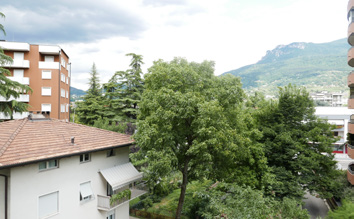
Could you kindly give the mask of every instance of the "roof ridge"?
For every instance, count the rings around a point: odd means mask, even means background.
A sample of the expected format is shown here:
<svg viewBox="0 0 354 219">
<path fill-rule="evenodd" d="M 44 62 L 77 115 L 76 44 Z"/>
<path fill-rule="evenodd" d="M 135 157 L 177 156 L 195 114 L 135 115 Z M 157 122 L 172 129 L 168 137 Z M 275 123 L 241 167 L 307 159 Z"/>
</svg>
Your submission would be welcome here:
<svg viewBox="0 0 354 219">
<path fill-rule="evenodd" d="M 27 119 L 23 119 L 22 123 L 20 124 L 14 132 L 5 143 L 1 148 L 0 151 L 0 156 L 2 156 L 4 152 L 5 152 L 12 142 L 23 127 L 28 120 Z"/>
</svg>

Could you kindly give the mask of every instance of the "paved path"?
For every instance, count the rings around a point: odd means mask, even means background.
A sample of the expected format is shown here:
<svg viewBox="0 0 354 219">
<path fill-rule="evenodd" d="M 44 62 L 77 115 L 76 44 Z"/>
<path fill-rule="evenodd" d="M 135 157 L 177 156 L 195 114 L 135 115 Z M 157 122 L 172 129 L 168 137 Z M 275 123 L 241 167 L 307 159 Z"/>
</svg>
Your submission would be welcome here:
<svg viewBox="0 0 354 219">
<path fill-rule="evenodd" d="M 323 199 L 317 198 L 316 197 L 311 195 L 308 192 L 305 196 L 306 199 L 305 200 L 304 199 L 305 205 L 304 207 L 308 210 L 311 217 L 311 219 L 315 219 L 319 217 L 321 218 L 325 218 L 326 217 L 328 212 L 328 208 Z"/>
</svg>

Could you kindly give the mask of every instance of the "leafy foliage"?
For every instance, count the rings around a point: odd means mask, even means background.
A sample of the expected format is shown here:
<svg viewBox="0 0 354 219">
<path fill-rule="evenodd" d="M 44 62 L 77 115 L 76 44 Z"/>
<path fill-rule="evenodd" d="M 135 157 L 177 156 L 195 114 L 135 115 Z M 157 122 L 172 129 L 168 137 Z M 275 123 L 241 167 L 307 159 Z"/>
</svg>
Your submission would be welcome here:
<svg viewBox="0 0 354 219">
<path fill-rule="evenodd" d="M 354 206 L 354 202 L 351 202 L 347 200 L 344 200 L 342 201 L 343 205 L 337 209 L 333 211 L 329 211 L 328 216 L 329 219 L 350 219 L 354 218 L 354 210 L 353 212 Z"/>
<path fill-rule="evenodd" d="M 80 123 L 93 126 L 94 122 L 96 121 L 103 118 L 104 116 L 105 109 L 104 100 L 101 93 L 101 90 L 99 82 L 98 74 L 95 63 L 93 63 L 90 74 L 91 74 L 91 77 L 89 81 L 90 88 L 88 89 L 87 93 L 84 97 L 82 102 L 77 102 L 77 105 L 76 112 Z"/>
<path fill-rule="evenodd" d="M 333 159 L 332 150 L 332 145 L 335 141 L 332 131 L 333 127 L 325 121 L 318 118 L 314 115 L 314 104 L 305 89 L 290 85 L 279 89 L 279 101 L 270 101 L 268 106 L 264 107 L 260 114 L 258 114 L 259 128 L 263 134 L 261 141 L 264 145 L 268 164 L 272 169 L 278 183 L 272 185 L 272 191 L 280 198 L 287 197 L 302 198 L 305 191 L 315 192 L 326 198 L 336 195 L 339 184 L 335 180 L 341 173 L 334 168 L 336 163 Z"/>
<path fill-rule="evenodd" d="M 258 187 L 262 186 L 263 177 L 266 173 L 266 164 L 261 147 L 252 141 L 251 134 L 258 131 L 250 129 L 245 122 L 247 118 L 242 104 L 244 95 L 239 79 L 230 75 L 225 77 L 217 77 L 213 76 L 214 68 L 214 63 L 206 61 L 202 63 L 190 63 L 184 59 L 177 58 L 170 62 L 158 61 L 150 68 L 145 81 L 145 89 L 139 107 L 140 112 L 139 116 L 138 129 L 135 139 L 145 157 L 149 160 L 148 172 L 155 174 L 157 178 L 165 175 L 173 170 L 180 171 L 183 176 L 181 191 L 176 217 L 179 218 L 181 213 L 187 184 L 189 180 L 197 179 L 203 177 L 216 178 L 214 179 L 229 177 L 237 180 L 242 183 Z"/>
</svg>

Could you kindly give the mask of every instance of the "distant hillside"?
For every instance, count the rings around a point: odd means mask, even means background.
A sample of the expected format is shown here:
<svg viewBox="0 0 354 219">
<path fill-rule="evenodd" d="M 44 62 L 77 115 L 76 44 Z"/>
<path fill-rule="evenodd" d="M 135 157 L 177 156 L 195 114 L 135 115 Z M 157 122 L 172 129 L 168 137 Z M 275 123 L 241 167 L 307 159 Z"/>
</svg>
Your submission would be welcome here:
<svg viewBox="0 0 354 219">
<path fill-rule="evenodd" d="M 281 45 L 272 50 L 268 51 L 264 57 L 257 63 L 224 73 L 230 73 L 240 77 L 245 89 L 251 91 L 257 90 L 266 92 L 267 94 L 271 94 L 278 89 L 276 87 L 286 85 L 290 83 L 298 85 L 302 85 L 307 87 L 309 91 L 317 91 L 326 90 L 338 92 L 339 91 L 347 91 L 346 84 L 347 76 L 351 70 L 347 63 L 347 52 L 350 47 L 345 38 L 332 42 L 319 44 L 309 43 L 294 43 L 287 45 Z"/>
<path fill-rule="evenodd" d="M 82 96 L 86 94 L 86 92 L 80 89 L 74 88 L 75 87 L 70 87 L 70 91 L 71 101 L 79 99 L 82 99 Z"/>
</svg>

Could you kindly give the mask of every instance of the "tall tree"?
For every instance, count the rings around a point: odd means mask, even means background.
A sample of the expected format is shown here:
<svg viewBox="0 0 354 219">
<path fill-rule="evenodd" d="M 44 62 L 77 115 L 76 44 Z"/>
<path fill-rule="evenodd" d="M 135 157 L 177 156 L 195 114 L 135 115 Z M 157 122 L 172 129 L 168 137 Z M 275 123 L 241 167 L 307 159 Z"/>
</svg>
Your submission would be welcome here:
<svg viewBox="0 0 354 219">
<path fill-rule="evenodd" d="M 117 71 L 110 80 L 109 83 L 105 84 L 104 87 L 106 91 L 106 96 L 109 100 L 109 106 L 114 115 L 114 120 L 116 121 L 135 122 L 137 115 L 137 106 L 140 101 L 144 86 L 144 81 L 142 77 L 142 72 L 141 65 L 144 64 L 142 60 L 143 57 L 141 55 L 137 55 L 133 53 L 126 54 L 132 57 L 130 66 L 131 68 L 126 71 Z"/>
<path fill-rule="evenodd" d="M 313 101 L 310 98 L 308 92 L 303 88 L 290 85 L 279 89 L 279 97 L 278 101 L 272 101 L 262 109 L 260 114 L 258 114 L 259 128 L 263 133 L 261 141 L 265 146 L 266 156 L 268 160 L 268 164 L 272 169 L 278 182 L 272 188 L 276 195 L 281 198 L 286 197 L 290 197 L 302 199 L 305 191 L 315 192 L 319 194 L 324 198 L 330 197 L 334 195 L 339 185 L 335 180 L 340 174 L 335 168 L 336 161 L 333 160 L 332 149 L 332 145 L 335 141 L 332 131 L 333 127 L 325 121 L 319 118 L 314 115 L 315 110 Z"/>
<path fill-rule="evenodd" d="M 170 62 L 158 61 L 150 68 L 145 80 L 145 89 L 139 106 L 138 129 L 135 139 L 137 143 L 141 148 L 140 152 L 149 160 L 149 170 L 152 175 L 161 176 L 168 174 L 173 170 L 180 171 L 183 177 L 180 196 L 177 209 L 176 218 L 180 218 L 187 185 L 190 180 L 197 179 L 204 177 L 219 179 L 226 175 L 231 177 L 237 169 L 244 170 L 238 172 L 237 180 L 241 180 L 246 184 L 259 185 L 259 173 L 264 170 L 261 166 L 266 166 L 262 154 L 261 148 L 254 147 L 256 153 L 251 149 L 254 145 L 250 137 L 251 132 L 244 121 L 245 117 L 242 103 L 244 95 L 239 78 L 231 76 L 218 78 L 213 75 L 215 63 L 206 61 L 202 63 L 190 63 L 184 59 L 177 58 Z"/>
<path fill-rule="evenodd" d="M 82 102 L 78 102 L 77 105 L 76 112 L 80 123 L 88 125 L 93 125 L 96 120 L 103 118 L 105 110 L 104 100 L 103 99 L 101 90 L 101 86 L 99 82 L 98 72 L 97 71 L 95 63 L 93 63 L 90 73 L 91 77 L 89 80 L 89 88 L 86 95 L 84 97 Z"/>
<path fill-rule="evenodd" d="M 0 102 L 0 112 L 4 112 L 5 116 L 10 116 L 12 119 L 13 112 L 23 112 L 27 111 L 28 104 L 21 102 L 16 101 L 16 98 L 20 98 L 20 94 L 27 93 L 33 91 L 27 86 L 14 81 L 5 76 L 10 76 L 11 74 L 9 70 L 5 68 L 1 67 L 1 66 L 12 63 L 13 59 L 5 54 L 2 48 L 0 48 L 0 84 L 1 84 L 0 89 L 0 97 L 5 98 L 6 102 Z M 6 33 L 3 25 L 0 23 L 0 31 L 5 35 Z M 4 18 L 6 16 L 0 12 L 0 17 Z"/>
</svg>

